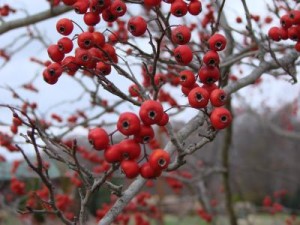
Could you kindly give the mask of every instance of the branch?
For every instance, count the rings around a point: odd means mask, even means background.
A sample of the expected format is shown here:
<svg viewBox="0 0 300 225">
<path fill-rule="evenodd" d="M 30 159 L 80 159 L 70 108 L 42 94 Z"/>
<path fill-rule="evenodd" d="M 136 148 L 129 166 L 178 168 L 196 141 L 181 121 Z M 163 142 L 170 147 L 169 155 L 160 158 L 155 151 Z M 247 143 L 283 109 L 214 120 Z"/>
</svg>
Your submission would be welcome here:
<svg viewBox="0 0 300 225">
<path fill-rule="evenodd" d="M 49 19 L 49 18 L 57 16 L 69 11 L 73 9 L 71 7 L 63 6 L 57 6 L 57 7 L 42 12 L 34 15 L 29 16 L 25 18 L 15 20 L 6 22 L 1 25 L 0 28 L 0 35 L 9 31 L 15 29 L 22 27 L 23 27 Z"/>
<path fill-rule="evenodd" d="M 249 75 L 237 81 L 226 86 L 224 89 L 228 94 L 231 94 L 248 85 L 253 83 L 261 76 L 266 72 L 275 69 L 280 69 L 282 64 L 282 66 L 291 67 L 293 66 L 295 61 L 298 59 L 299 55 L 296 51 L 292 51 L 292 52 L 277 60 L 280 64 L 280 65 L 277 63 L 274 61 L 275 60 L 266 62 L 267 61 L 261 61 L 258 67 L 253 70 Z"/>
</svg>

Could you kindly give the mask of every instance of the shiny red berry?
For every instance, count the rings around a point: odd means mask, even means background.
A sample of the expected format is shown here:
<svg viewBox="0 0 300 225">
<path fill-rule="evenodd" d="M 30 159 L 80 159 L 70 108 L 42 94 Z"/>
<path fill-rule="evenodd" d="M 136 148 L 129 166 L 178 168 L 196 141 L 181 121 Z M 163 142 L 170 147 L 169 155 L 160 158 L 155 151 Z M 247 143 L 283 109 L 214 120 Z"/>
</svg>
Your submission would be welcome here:
<svg viewBox="0 0 300 225">
<path fill-rule="evenodd" d="M 174 29 L 172 31 L 171 35 L 172 41 L 176 44 L 182 45 L 187 44 L 190 40 L 191 36 L 191 32 L 189 28 L 183 25 L 179 26 L 178 26 Z"/>
<path fill-rule="evenodd" d="M 144 102 L 143 102 L 141 106 L 139 111 L 139 115 L 142 121 L 145 125 L 150 125 L 158 123 L 162 118 L 164 112 L 161 103 L 158 102 L 153 100 L 148 100 Z"/>
<path fill-rule="evenodd" d="M 203 108 L 207 106 L 209 99 L 209 93 L 205 89 L 200 87 L 196 87 L 189 92 L 188 96 L 188 100 L 191 107 L 196 108 Z"/>
<path fill-rule="evenodd" d="M 210 119 L 211 123 L 214 128 L 220 130 L 218 129 L 223 129 L 227 127 L 231 124 L 232 118 L 230 111 L 229 111 L 225 108 L 222 107 L 218 108 L 214 108 L 212 112 L 211 111 Z"/>
<path fill-rule="evenodd" d="M 140 120 L 136 114 L 131 112 L 123 112 L 119 117 L 117 124 L 117 129 L 123 134 L 127 136 L 137 134 L 140 130 Z"/>
<path fill-rule="evenodd" d="M 73 23 L 70 19 L 64 18 L 59 20 L 58 20 L 56 24 L 56 28 L 59 33 L 66 36 L 72 33 L 74 27 Z"/>
<path fill-rule="evenodd" d="M 170 162 L 170 157 L 169 153 L 165 151 L 162 149 L 156 149 L 151 153 L 149 157 L 149 161 L 148 161 L 151 167 L 155 170 L 162 170 L 167 168 Z"/>
<path fill-rule="evenodd" d="M 218 51 L 222 51 L 226 46 L 227 42 L 226 38 L 221 34 L 215 34 L 211 36 L 208 41 L 209 46 L 210 50 Z"/>
<path fill-rule="evenodd" d="M 100 128 L 94 128 L 90 130 L 88 134 L 88 139 L 92 146 L 97 150 L 102 150 L 108 147 L 109 145 L 109 137 L 107 133 L 104 129 Z"/>
</svg>

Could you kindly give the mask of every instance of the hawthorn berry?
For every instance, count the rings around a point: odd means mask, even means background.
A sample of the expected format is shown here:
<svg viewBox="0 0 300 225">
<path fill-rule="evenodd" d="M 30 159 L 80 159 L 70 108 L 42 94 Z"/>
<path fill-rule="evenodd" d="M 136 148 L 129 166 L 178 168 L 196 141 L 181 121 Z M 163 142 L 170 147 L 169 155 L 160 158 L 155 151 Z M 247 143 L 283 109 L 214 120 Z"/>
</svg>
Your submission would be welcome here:
<svg viewBox="0 0 300 225">
<path fill-rule="evenodd" d="M 100 128 L 94 128 L 90 130 L 88 134 L 88 139 L 92 146 L 97 150 L 102 150 L 108 147 L 109 145 L 109 137 L 107 133 L 104 129 Z"/>
<path fill-rule="evenodd" d="M 157 124 L 159 126 L 163 126 L 167 125 L 167 124 L 169 121 L 169 116 L 165 111 L 162 118 Z"/>
<path fill-rule="evenodd" d="M 195 84 L 196 80 L 195 76 L 193 72 L 194 71 L 188 70 L 184 70 L 179 73 L 180 80 L 180 84 L 184 87 L 188 87 L 187 88 L 191 87 Z"/>
<path fill-rule="evenodd" d="M 83 49 L 89 49 L 93 47 L 94 45 L 94 37 L 92 33 L 88 32 L 83 32 L 78 35 L 78 37 L 77 42 L 79 47 Z"/>
<path fill-rule="evenodd" d="M 105 37 L 102 33 L 95 31 L 96 32 L 92 32 L 93 36 L 94 46 L 97 47 L 103 47 L 105 44 Z"/>
<path fill-rule="evenodd" d="M 162 0 L 144 0 L 144 5 L 147 7 L 154 7 L 160 5 L 161 1 Z"/>
<path fill-rule="evenodd" d="M 191 36 L 191 32 L 189 28 L 183 25 L 179 26 L 176 27 L 176 28 L 172 30 L 171 37 L 172 41 L 176 44 L 182 45 L 187 44 L 190 40 Z"/>
<path fill-rule="evenodd" d="M 99 75 L 103 75 L 105 76 L 110 74 L 111 72 L 111 65 L 103 62 L 97 62 L 96 66 L 95 70 L 96 68 L 97 73 L 101 74 Z"/>
<path fill-rule="evenodd" d="M 127 26 L 127 30 L 134 36 L 138 37 L 143 35 L 146 32 L 147 28 L 147 24 L 143 17 L 139 16 L 135 16 L 137 17 L 131 17 L 128 22 Z"/>
<path fill-rule="evenodd" d="M 70 19 L 66 18 L 65 18 L 58 20 L 58 22 L 56 24 L 56 28 L 59 33 L 65 36 L 66 36 L 72 33 L 74 27 L 73 23 Z"/>
<path fill-rule="evenodd" d="M 147 101 L 143 102 L 140 108 L 139 113 L 140 118 L 145 125 L 150 125 L 158 123 L 162 118 L 164 112 L 161 103 L 158 102 L 154 100 L 145 100 Z"/>
<path fill-rule="evenodd" d="M 300 11 L 298 10 L 292 10 L 289 12 L 289 16 L 292 20 L 293 25 L 300 25 Z"/>
<path fill-rule="evenodd" d="M 217 51 L 221 51 L 226 47 L 227 41 L 225 37 L 221 34 L 215 34 L 211 36 L 208 41 L 209 46 L 210 50 Z"/>
<path fill-rule="evenodd" d="M 121 154 L 121 159 L 124 160 L 133 160 L 138 159 L 141 153 L 141 149 L 140 145 L 136 140 L 132 139 L 123 139 L 119 144 L 119 150 Z"/>
<path fill-rule="evenodd" d="M 211 84 L 219 80 L 220 76 L 220 72 L 218 68 L 216 67 L 214 67 L 202 66 L 198 72 L 198 74 L 200 81 L 204 84 Z"/>
<path fill-rule="evenodd" d="M 112 145 L 104 150 L 104 159 L 109 163 L 114 163 L 121 162 L 122 158 L 121 145 L 119 144 L 114 144 L 116 145 Z"/>
<path fill-rule="evenodd" d="M 202 5 L 200 1 L 198 0 L 191 0 L 189 4 L 188 5 L 188 11 L 190 14 L 195 16 L 200 14 L 202 10 Z"/>
<path fill-rule="evenodd" d="M 280 28 L 278 27 L 273 27 L 269 29 L 268 33 L 268 37 L 274 41 L 280 41 L 282 38 L 282 32 Z"/>
<path fill-rule="evenodd" d="M 174 57 L 175 55 L 175 60 L 181 65 L 187 65 L 192 61 L 193 57 L 193 53 L 189 46 L 187 45 L 181 45 L 177 47 L 173 50 Z"/>
<path fill-rule="evenodd" d="M 92 56 L 88 50 L 79 48 L 77 50 L 76 48 L 75 55 L 75 63 L 78 65 L 87 66 L 90 61 L 92 61 Z"/>
<path fill-rule="evenodd" d="M 60 49 L 58 45 L 54 44 L 52 45 L 50 45 L 47 50 L 48 54 L 48 55 L 52 61 L 56 62 L 60 62 L 64 59 L 65 55 L 61 50 L 60 52 Z"/>
<path fill-rule="evenodd" d="M 169 164 L 170 160 L 170 156 L 168 152 L 167 152 L 162 149 L 155 149 L 149 156 L 149 161 L 148 161 L 151 167 L 155 170 L 162 170 L 167 168 Z"/>
<path fill-rule="evenodd" d="M 280 23 L 283 28 L 286 29 L 290 28 L 293 24 L 293 21 L 288 14 L 284 15 L 280 18 Z"/>
<path fill-rule="evenodd" d="M 51 63 L 51 64 L 47 66 L 47 70 L 50 76 L 58 78 L 60 77 L 63 71 L 61 66 L 60 64 L 55 62 L 56 63 Z"/>
<path fill-rule="evenodd" d="M 187 4 L 182 0 L 176 0 L 172 3 L 171 4 L 171 8 L 170 10 L 171 14 L 177 17 L 182 17 L 187 14 L 188 8 Z"/>
<path fill-rule="evenodd" d="M 63 69 L 67 74 L 72 76 L 76 73 L 79 68 L 79 67 L 75 62 L 75 57 L 73 56 L 69 56 L 65 57 L 61 63 Z"/>
<path fill-rule="evenodd" d="M 207 106 L 209 99 L 209 95 L 208 91 L 203 88 L 199 87 L 196 87 L 189 92 L 188 96 L 188 100 L 191 107 L 196 108 L 203 108 Z"/>
<path fill-rule="evenodd" d="M 127 136 L 137 134 L 140 130 L 141 126 L 140 125 L 140 120 L 136 114 L 131 112 L 125 112 L 120 115 L 117 123 L 117 127 L 118 131 Z"/>
<path fill-rule="evenodd" d="M 92 12 L 89 12 L 85 13 L 83 18 L 84 22 L 87 26 L 94 26 L 98 24 L 100 22 L 101 18 L 99 14 L 99 13 Z"/>
<path fill-rule="evenodd" d="M 76 0 L 76 2 L 72 5 L 76 13 L 81 14 L 85 14 L 87 11 L 90 5 L 90 2 L 85 0 Z"/>
<path fill-rule="evenodd" d="M 227 98 L 227 94 L 226 93 L 223 89 L 217 89 L 219 88 L 215 89 L 210 93 L 210 101 L 213 106 L 218 107 L 223 106 L 226 102 Z"/>
<path fill-rule="evenodd" d="M 215 67 L 213 66 L 218 66 L 220 61 L 219 55 L 216 51 L 210 50 L 208 51 L 204 54 L 203 59 L 204 64 L 206 64 L 206 66 Z"/>
<path fill-rule="evenodd" d="M 77 0 L 62 0 L 62 2 L 66 5 L 70 6 L 74 4 Z"/>
<path fill-rule="evenodd" d="M 71 39 L 67 37 L 62 37 L 64 38 L 59 39 L 57 43 L 57 45 L 60 51 L 64 53 L 64 54 L 69 53 L 72 51 L 73 47 L 73 43 Z"/>
<path fill-rule="evenodd" d="M 140 96 L 139 91 L 139 89 L 137 85 L 135 84 L 131 84 L 133 85 L 130 85 L 128 90 L 130 95 L 133 97 L 137 97 Z"/>
<path fill-rule="evenodd" d="M 195 87 L 199 87 L 200 86 L 196 83 L 194 83 L 194 85 L 190 87 L 186 87 L 182 86 L 181 88 L 181 92 L 186 96 L 188 96 L 188 95 L 192 89 L 197 88 Z"/>
<path fill-rule="evenodd" d="M 229 112 L 226 108 L 220 107 L 218 108 L 214 108 L 212 112 L 211 111 L 210 119 L 211 123 L 214 128 L 220 130 L 218 129 L 223 129 L 230 125 L 231 121 L 232 121 L 232 117 L 230 111 Z"/>
<path fill-rule="evenodd" d="M 121 17 L 122 16 L 126 13 L 127 9 L 127 7 L 125 3 L 123 1 L 119 0 L 115 0 L 111 3 L 110 8 L 110 10 L 113 15 L 117 17 Z"/>
<path fill-rule="evenodd" d="M 143 178 L 148 179 L 153 179 L 160 176 L 162 172 L 162 170 L 158 169 L 153 169 L 155 168 L 151 167 L 149 162 L 147 162 L 143 164 L 140 168 L 140 174 Z"/>
<path fill-rule="evenodd" d="M 123 173 L 124 173 L 127 178 L 132 179 L 138 176 L 139 174 L 140 169 L 138 163 L 136 161 L 130 160 L 125 160 L 121 162 L 121 169 Z"/>
<path fill-rule="evenodd" d="M 136 135 L 135 133 L 134 139 L 139 143 L 143 144 L 147 143 L 153 139 L 154 137 L 154 131 L 152 127 L 151 126 L 143 125 L 142 123 L 140 130 Z"/>
</svg>

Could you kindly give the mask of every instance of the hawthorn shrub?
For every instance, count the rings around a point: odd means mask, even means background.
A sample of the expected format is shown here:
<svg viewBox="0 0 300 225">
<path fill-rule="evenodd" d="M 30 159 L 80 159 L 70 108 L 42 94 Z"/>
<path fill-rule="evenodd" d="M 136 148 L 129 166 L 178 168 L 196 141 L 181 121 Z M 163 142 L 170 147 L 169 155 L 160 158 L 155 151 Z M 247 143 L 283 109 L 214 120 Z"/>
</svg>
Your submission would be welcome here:
<svg viewBox="0 0 300 225">
<path fill-rule="evenodd" d="M 24 18 L 23 24 L 18 20 L 4 21 L 0 27 L 0 34 L 70 11 L 80 16 L 61 17 L 51 29 L 59 35 L 59 39 L 47 45 L 48 59 L 31 58 L 32 62 L 42 65 L 40 76 L 47 85 L 58 85 L 64 76 L 74 80 L 80 85 L 83 94 L 89 96 L 88 107 L 83 108 L 79 100 L 69 115 L 54 110 L 42 117 L 38 110 L 39 104 L 29 100 L 18 94 L 13 88 L 9 88 L 17 104 L 4 103 L 0 105 L 12 111 L 12 121 L 3 125 L 11 127 L 9 132 L 0 132 L 0 145 L 11 152 L 20 152 L 30 168 L 39 176 L 41 183 L 36 189 L 29 192 L 26 188 L 26 183 L 14 176 L 10 183 L 11 192 L 15 195 L 9 202 L 22 195 L 26 200 L 21 209 L 21 214 L 44 214 L 55 215 L 65 224 L 86 224 L 89 204 L 99 189 L 109 189 L 112 193 L 110 202 L 101 206 L 96 212 L 99 225 L 112 224 L 128 224 L 131 220 L 138 224 L 149 224 L 150 219 L 162 220 L 161 213 L 157 207 L 148 200 L 152 195 L 140 191 L 144 185 L 155 185 L 156 178 L 165 177 L 167 183 L 176 193 L 184 187 L 182 180 L 190 180 L 194 177 L 190 171 L 181 171 L 180 167 L 186 163 L 186 157 L 193 154 L 215 138 L 221 129 L 230 132 L 233 119 L 231 101 L 234 93 L 247 86 L 260 84 L 262 74 L 288 77 L 297 82 L 297 65 L 300 48 L 300 12 L 296 1 L 274 1 L 265 18 L 254 14 L 249 10 L 246 0 L 242 0 L 242 12 L 236 19 L 236 27 L 227 21 L 227 1 L 193 0 L 189 1 L 177 0 L 55 0 L 49 2 L 50 10 Z M 65 165 L 72 184 L 70 188 L 78 191 L 78 198 L 72 198 L 70 190 L 57 189 L 48 172 L 49 168 L 45 155 Z M 69 138 L 78 127 L 85 131 L 85 140 L 90 143 L 90 148 L 80 144 L 75 138 Z M 13 6 L 5 5 L 0 8 L 1 15 L 4 19 L 12 13 L 19 13 Z M 182 114 L 186 120 L 185 126 L 178 130 L 173 128 L 172 121 Z M 202 219 L 211 222 L 213 218 L 208 209 L 202 208 L 196 211 Z M 23 85 L 24 89 L 34 92 L 41 91 L 33 81 Z M 10 57 L 6 49 L 1 49 L 1 57 L 9 63 Z M 201 131 L 198 140 L 186 142 L 192 134 Z M 35 161 L 30 158 L 26 150 L 29 146 L 34 151 Z M 113 183 L 115 177 L 122 177 L 123 184 Z M 27 36 L 34 37 L 37 31 L 28 29 Z M 19 134 L 23 143 L 17 143 Z M 111 102 L 107 96 L 115 96 Z M 60 90 L 62 95 L 68 90 Z M 160 140 L 163 135 L 167 140 Z"/>
</svg>

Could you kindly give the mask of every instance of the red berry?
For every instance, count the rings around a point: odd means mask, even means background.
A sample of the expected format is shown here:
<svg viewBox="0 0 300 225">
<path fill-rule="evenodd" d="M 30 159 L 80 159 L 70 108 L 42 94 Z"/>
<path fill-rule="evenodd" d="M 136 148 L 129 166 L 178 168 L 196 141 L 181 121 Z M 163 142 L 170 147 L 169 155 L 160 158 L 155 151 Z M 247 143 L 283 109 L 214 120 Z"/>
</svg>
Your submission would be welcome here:
<svg viewBox="0 0 300 225">
<path fill-rule="evenodd" d="M 100 48 L 98 47 L 103 47 L 105 44 L 105 38 L 103 34 L 99 32 L 96 31 L 96 32 L 91 33 L 93 34 L 94 46 Z"/>
<path fill-rule="evenodd" d="M 119 143 L 120 147 L 119 147 L 121 154 L 122 160 L 133 160 L 138 159 L 141 153 L 141 149 L 140 144 L 135 141 L 137 140 L 130 139 L 126 139 L 124 140 L 123 140 Z"/>
<path fill-rule="evenodd" d="M 229 111 L 225 108 L 221 107 L 219 108 L 214 108 L 212 112 L 211 111 L 210 119 L 211 123 L 214 128 L 220 130 L 218 129 L 223 129 L 230 125 L 231 121 L 232 121 L 232 117 L 230 111 Z"/>
<path fill-rule="evenodd" d="M 296 51 L 300 52 L 300 41 L 298 41 L 295 45 L 294 47 Z"/>
<path fill-rule="evenodd" d="M 109 137 L 107 133 L 104 129 L 100 128 L 93 128 L 95 129 L 91 129 L 88 134 L 88 139 L 91 144 L 97 150 L 102 150 L 108 147 L 109 145 Z"/>
<path fill-rule="evenodd" d="M 219 80 L 220 76 L 220 72 L 218 68 L 216 67 L 214 67 L 202 66 L 198 72 L 198 75 L 201 82 L 205 84 L 211 84 Z"/>
<path fill-rule="evenodd" d="M 213 106 L 218 107 L 222 106 L 226 103 L 227 97 L 227 95 L 224 90 L 220 89 L 215 89 L 211 92 L 210 97 L 210 101 Z"/>
<path fill-rule="evenodd" d="M 170 156 L 168 152 L 167 152 L 162 149 L 156 149 L 150 154 L 149 159 L 149 163 L 151 167 L 155 170 L 162 170 L 167 168 L 169 164 L 170 160 Z"/>
<path fill-rule="evenodd" d="M 153 100 L 148 100 L 144 102 L 143 102 L 141 106 L 139 111 L 139 115 L 142 121 L 145 125 L 150 125 L 158 123 L 162 118 L 164 112 L 161 103 L 158 102 Z"/>
<path fill-rule="evenodd" d="M 270 38 L 274 41 L 280 41 L 282 38 L 282 32 L 280 28 L 278 27 L 273 27 L 269 29 L 268 34 L 269 38 Z"/>
<path fill-rule="evenodd" d="M 110 74 L 111 72 L 111 65 L 103 62 L 99 62 L 96 64 L 96 68 L 95 68 L 97 73 L 101 74 L 99 75 L 103 75 L 105 76 Z"/>
<path fill-rule="evenodd" d="M 104 158 L 108 163 L 112 163 L 121 162 L 122 158 L 121 148 L 120 144 L 116 144 L 111 146 L 106 149 L 105 148 L 104 154 Z"/>
<path fill-rule="evenodd" d="M 64 38 L 59 39 L 57 43 L 59 50 L 64 53 L 64 54 L 69 53 L 72 51 L 73 47 L 73 43 L 71 39 L 67 37 L 62 37 Z"/>
<path fill-rule="evenodd" d="M 59 46 L 54 44 L 52 45 L 50 45 L 47 50 L 48 54 L 48 55 L 51 59 L 52 61 L 57 62 L 61 62 L 64 58 L 65 54 L 61 51 L 60 50 Z"/>
<path fill-rule="evenodd" d="M 280 19 L 281 26 L 285 29 L 286 29 L 290 28 L 293 24 L 293 20 L 290 18 L 289 14 L 285 14 L 287 15 L 282 16 Z"/>
<path fill-rule="evenodd" d="M 187 14 L 188 8 L 186 3 L 182 0 L 176 0 L 172 3 L 171 4 L 171 8 L 170 10 L 171 14 L 177 17 L 182 17 Z"/>
<path fill-rule="evenodd" d="M 203 57 L 203 62 L 207 65 L 205 66 L 215 67 L 213 66 L 218 66 L 220 61 L 220 60 L 219 56 L 217 52 L 212 50 L 207 51 Z"/>
<path fill-rule="evenodd" d="M 161 2 L 161 0 L 144 0 L 144 5 L 147 7 L 151 7 L 158 6 Z"/>
<path fill-rule="evenodd" d="M 188 70 L 184 70 L 179 73 L 180 79 L 180 83 L 183 87 L 187 87 L 188 88 L 193 87 L 194 83 L 195 85 L 196 80 L 195 76 L 193 72 L 194 71 Z"/>
<path fill-rule="evenodd" d="M 117 124 L 117 129 L 123 134 L 127 136 L 137 134 L 140 130 L 140 120 L 137 115 L 131 112 L 123 112 L 119 117 Z"/>
<path fill-rule="evenodd" d="M 210 50 L 218 51 L 222 51 L 226 46 L 227 42 L 225 37 L 221 34 L 215 34 L 211 36 L 208 41 L 209 46 Z"/>
<path fill-rule="evenodd" d="M 125 175 L 127 178 L 132 179 L 138 176 L 139 175 L 139 171 L 140 169 L 137 162 L 132 160 L 124 160 L 126 161 L 122 161 L 121 166 L 122 171 Z"/>
<path fill-rule="evenodd" d="M 146 162 L 148 163 L 145 163 L 141 166 L 140 171 L 141 176 L 146 179 L 153 179 L 161 175 L 162 170 L 156 170 L 150 166 L 150 163 Z"/>
<path fill-rule="evenodd" d="M 119 17 L 123 16 L 126 12 L 127 11 L 127 7 L 125 3 L 122 1 L 120 0 L 116 0 L 112 2 L 110 6 L 110 10 L 112 14 L 118 17 Z"/>
<path fill-rule="evenodd" d="M 92 12 L 88 12 L 84 14 L 84 18 L 83 19 L 86 25 L 89 26 L 94 26 L 98 24 L 99 23 L 101 19 L 99 13 Z"/>
<path fill-rule="evenodd" d="M 143 17 L 138 16 L 136 17 L 131 17 L 128 22 L 127 27 L 128 31 L 134 36 L 141 36 L 146 32 L 147 28 L 147 24 Z"/>
<path fill-rule="evenodd" d="M 157 125 L 162 126 L 168 125 L 167 124 L 169 121 L 169 116 L 165 111 L 162 118 L 157 124 Z"/>
<path fill-rule="evenodd" d="M 92 33 L 88 32 L 84 32 L 78 35 L 78 37 L 77 42 L 79 47 L 83 49 L 89 49 L 93 47 L 94 45 L 94 38 Z"/>
<path fill-rule="evenodd" d="M 177 62 L 182 65 L 187 65 L 192 61 L 193 57 L 193 53 L 189 46 L 185 45 L 181 45 L 179 46 L 173 50 L 173 53 Z"/>
<path fill-rule="evenodd" d="M 48 67 L 47 65 L 47 70 L 50 76 L 58 78 L 60 77 L 63 71 L 62 72 L 62 68 L 60 64 L 58 63 L 51 63 Z"/>
<path fill-rule="evenodd" d="M 58 21 L 56 25 L 56 28 L 59 33 L 66 36 L 72 33 L 73 29 L 74 28 L 73 23 L 70 19 L 64 18 L 59 20 Z"/>
<path fill-rule="evenodd" d="M 69 5 L 70 6 L 74 4 L 77 0 L 62 0 L 62 1 L 65 5 Z"/>
<path fill-rule="evenodd" d="M 85 0 L 77 0 L 73 5 L 73 7 L 76 13 L 81 14 L 85 14 L 87 11 L 90 5 L 90 2 Z"/>
<path fill-rule="evenodd" d="M 200 1 L 198 0 L 191 0 L 189 4 L 188 5 L 188 11 L 190 14 L 195 16 L 200 14 L 202 10 L 202 5 Z"/>
<path fill-rule="evenodd" d="M 182 45 L 187 44 L 190 40 L 191 36 L 191 32 L 189 28 L 183 25 L 179 26 L 176 27 L 176 28 L 172 30 L 171 37 L 173 42 L 177 44 Z"/>
<path fill-rule="evenodd" d="M 300 11 L 298 10 L 291 10 L 289 13 L 289 17 L 291 18 L 294 25 L 300 25 Z"/>
<path fill-rule="evenodd" d="M 205 89 L 200 87 L 196 87 L 189 92 L 188 97 L 189 104 L 194 108 L 203 108 L 207 106 L 209 99 L 209 94 Z"/>
<path fill-rule="evenodd" d="M 150 126 L 145 125 L 141 125 L 141 127 L 140 131 L 136 134 L 135 134 L 134 138 L 138 143 L 142 143 L 143 144 L 147 143 L 153 139 L 154 137 L 154 131 L 152 127 Z"/>
</svg>

